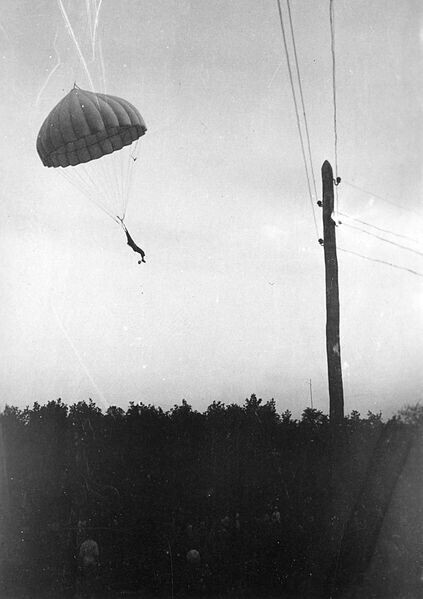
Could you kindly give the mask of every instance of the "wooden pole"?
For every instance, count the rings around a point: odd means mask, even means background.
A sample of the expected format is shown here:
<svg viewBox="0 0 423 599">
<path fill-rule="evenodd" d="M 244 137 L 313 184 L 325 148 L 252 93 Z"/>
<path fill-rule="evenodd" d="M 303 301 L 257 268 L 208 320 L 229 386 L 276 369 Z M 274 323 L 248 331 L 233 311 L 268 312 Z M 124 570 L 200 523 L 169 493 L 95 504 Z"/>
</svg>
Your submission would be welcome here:
<svg viewBox="0 0 423 599">
<path fill-rule="evenodd" d="M 310 377 L 309 381 L 309 385 L 310 399 L 310 406 L 312 410 L 313 408 L 313 402 L 312 385 L 312 380 Z"/>
<path fill-rule="evenodd" d="M 326 312 L 327 316 L 326 329 L 326 341 L 330 408 L 330 421 L 335 424 L 342 423 L 344 416 L 344 404 L 340 344 L 339 324 L 340 312 L 339 301 L 338 268 L 336 245 L 335 223 L 332 218 L 334 207 L 333 171 L 329 161 L 324 161 L 322 168 L 323 199 L 322 203 L 323 213 L 323 227 L 324 237 L 323 241 L 325 265 L 326 291 Z"/>
</svg>

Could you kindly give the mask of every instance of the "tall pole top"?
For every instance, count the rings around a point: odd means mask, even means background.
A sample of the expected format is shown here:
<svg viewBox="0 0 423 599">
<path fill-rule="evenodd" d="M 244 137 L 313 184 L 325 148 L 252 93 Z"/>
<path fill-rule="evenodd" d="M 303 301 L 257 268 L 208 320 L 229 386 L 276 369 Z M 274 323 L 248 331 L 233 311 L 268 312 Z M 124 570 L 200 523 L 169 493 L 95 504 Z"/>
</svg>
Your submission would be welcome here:
<svg viewBox="0 0 423 599">
<path fill-rule="evenodd" d="M 333 180 L 333 170 L 331 165 L 328 160 L 325 160 L 322 166 L 322 175 L 325 176 L 329 176 L 329 174 L 332 178 Z"/>
</svg>

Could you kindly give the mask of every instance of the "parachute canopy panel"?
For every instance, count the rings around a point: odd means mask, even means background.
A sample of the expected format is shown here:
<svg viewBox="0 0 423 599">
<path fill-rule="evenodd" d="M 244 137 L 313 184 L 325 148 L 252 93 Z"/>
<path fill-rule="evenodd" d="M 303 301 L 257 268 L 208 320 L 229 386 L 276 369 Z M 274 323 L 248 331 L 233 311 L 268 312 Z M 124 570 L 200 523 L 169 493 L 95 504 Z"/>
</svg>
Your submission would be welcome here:
<svg viewBox="0 0 423 599">
<path fill-rule="evenodd" d="M 44 165 L 48 167 L 63 167 L 72 166 L 98 159 L 131 144 L 142 136 L 146 131 L 146 125 L 138 110 L 126 100 L 113 96 L 83 90 L 75 86 L 52 110 L 42 125 L 37 138 L 37 151 Z"/>
</svg>

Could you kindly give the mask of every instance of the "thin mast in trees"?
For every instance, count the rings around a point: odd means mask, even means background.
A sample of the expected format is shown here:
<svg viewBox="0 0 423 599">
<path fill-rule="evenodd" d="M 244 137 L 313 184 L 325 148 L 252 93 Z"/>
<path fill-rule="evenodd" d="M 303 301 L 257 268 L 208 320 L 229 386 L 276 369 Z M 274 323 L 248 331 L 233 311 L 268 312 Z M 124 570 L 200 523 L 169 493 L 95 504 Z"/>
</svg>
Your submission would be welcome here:
<svg viewBox="0 0 423 599">
<path fill-rule="evenodd" d="M 333 424 L 342 422 L 344 417 L 344 406 L 339 327 L 340 313 L 339 301 L 338 268 L 336 245 L 335 223 L 332 218 L 334 207 L 334 183 L 332 167 L 329 162 L 324 161 L 322 168 L 323 199 L 322 203 L 323 213 L 323 229 L 324 237 L 323 241 L 325 265 L 326 293 L 326 313 L 327 317 L 326 328 L 326 341 L 330 408 L 330 420 Z"/>
</svg>

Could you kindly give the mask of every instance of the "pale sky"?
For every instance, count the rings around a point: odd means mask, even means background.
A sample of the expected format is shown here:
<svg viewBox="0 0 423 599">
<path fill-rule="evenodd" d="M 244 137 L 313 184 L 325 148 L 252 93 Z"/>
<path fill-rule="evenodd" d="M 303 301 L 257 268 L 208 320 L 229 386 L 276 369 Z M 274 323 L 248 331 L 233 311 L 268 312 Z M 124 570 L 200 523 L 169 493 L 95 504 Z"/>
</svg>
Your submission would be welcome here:
<svg viewBox="0 0 423 599">
<path fill-rule="evenodd" d="M 35 148 L 38 130 L 50 110 L 76 83 L 87 90 L 90 86 L 56 0 L 3 0 L 0 18 L 1 151 L 1 402 L 21 406 L 62 397 L 68 404 L 92 397 L 102 408 L 114 403 L 126 408 L 129 401 L 153 403 L 167 409 L 184 398 L 201 411 L 214 400 L 242 403 L 251 393 L 277 401 L 278 409 L 290 409 L 297 415 L 310 404 L 308 380 L 312 380 L 314 407 L 328 412 L 325 342 L 325 298 L 323 251 L 317 242 L 297 130 L 276 0 L 104 0 L 99 14 L 98 39 L 102 45 L 107 92 L 127 99 L 139 109 L 149 129 L 141 141 L 126 223 L 136 241 L 147 253 L 147 264 L 139 266 L 119 226 L 54 170 L 43 167 Z M 420 0 L 335 0 L 336 68 L 338 125 L 339 211 L 408 238 L 398 238 L 366 229 L 423 252 L 421 120 L 423 19 Z M 346 411 L 383 411 L 386 416 L 406 404 L 423 400 L 423 278 L 339 251 L 341 302 L 341 341 Z M 320 195 L 320 166 L 326 158 L 335 164 L 329 14 L 329 0 L 291 0 L 317 187 Z M 342 225 L 336 227 L 339 247 L 423 272 L 423 257 Z M 100 61 L 89 59 L 86 3 L 82 0 L 64 2 L 96 87 L 101 88 Z M 321 236 L 321 212 L 315 209 Z"/>
</svg>

